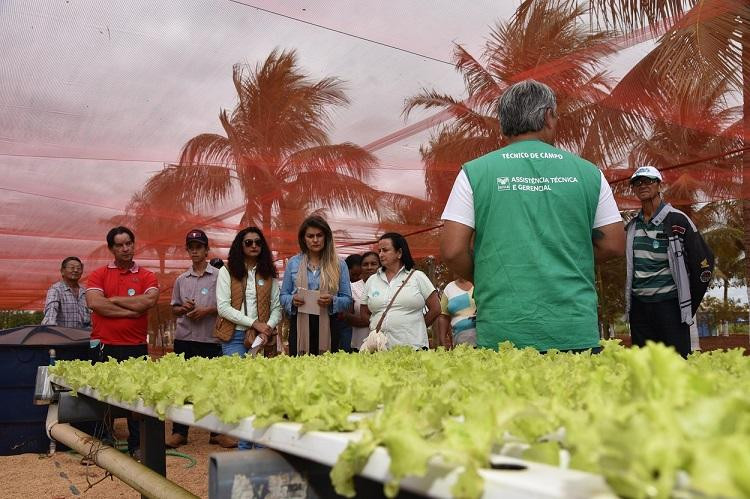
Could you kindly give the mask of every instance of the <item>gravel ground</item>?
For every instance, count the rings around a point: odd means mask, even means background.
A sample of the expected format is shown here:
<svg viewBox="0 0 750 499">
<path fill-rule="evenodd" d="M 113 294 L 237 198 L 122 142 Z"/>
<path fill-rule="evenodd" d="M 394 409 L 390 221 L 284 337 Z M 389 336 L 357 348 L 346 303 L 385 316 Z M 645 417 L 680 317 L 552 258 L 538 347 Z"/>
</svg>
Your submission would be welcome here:
<svg viewBox="0 0 750 499">
<path fill-rule="evenodd" d="M 0 456 L 0 481 L 2 488 L 0 495 L 4 498 L 60 498 L 83 497 L 108 499 L 113 498 L 140 498 L 140 495 L 119 479 L 112 477 L 105 478 L 104 470 L 96 466 L 84 466 L 80 464 L 81 456 L 71 452 L 58 452 L 51 456 L 32 454 L 25 454 L 13 456 Z M 189 459 L 173 456 L 167 456 L 167 478 L 200 497 L 208 497 L 208 461 L 211 454 L 228 450 L 208 443 L 209 432 L 198 428 L 191 428 L 188 443 L 177 450 L 197 460 L 191 468 Z M 118 439 L 124 439 L 127 433 L 125 419 L 117 419 L 115 429 Z M 169 435 L 171 424 L 167 422 L 167 433 Z M 89 488 L 89 484 L 102 480 Z"/>
</svg>

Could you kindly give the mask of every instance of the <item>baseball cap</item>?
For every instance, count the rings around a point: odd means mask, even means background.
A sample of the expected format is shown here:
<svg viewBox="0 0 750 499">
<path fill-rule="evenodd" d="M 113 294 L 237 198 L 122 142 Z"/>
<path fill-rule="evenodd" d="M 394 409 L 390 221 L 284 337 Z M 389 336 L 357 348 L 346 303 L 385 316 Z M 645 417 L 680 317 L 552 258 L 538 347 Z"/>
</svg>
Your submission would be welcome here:
<svg viewBox="0 0 750 499">
<path fill-rule="evenodd" d="M 208 239 L 206 235 L 202 230 L 198 229 L 193 229 L 187 234 L 186 239 L 186 246 L 191 242 L 198 242 L 206 246 L 210 245 L 209 244 Z"/>
<path fill-rule="evenodd" d="M 641 166 L 634 172 L 630 179 L 631 184 L 637 177 L 645 177 L 658 180 L 660 183 L 663 179 L 661 174 L 654 166 Z"/>
</svg>

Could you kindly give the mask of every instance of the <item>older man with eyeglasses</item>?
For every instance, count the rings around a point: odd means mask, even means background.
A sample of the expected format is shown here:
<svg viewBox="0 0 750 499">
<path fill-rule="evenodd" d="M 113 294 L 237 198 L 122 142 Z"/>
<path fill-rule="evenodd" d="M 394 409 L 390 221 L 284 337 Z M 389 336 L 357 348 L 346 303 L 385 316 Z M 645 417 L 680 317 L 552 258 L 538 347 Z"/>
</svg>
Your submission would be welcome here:
<svg viewBox="0 0 750 499">
<path fill-rule="evenodd" d="M 61 280 L 53 284 L 48 290 L 45 302 L 43 325 L 52 325 L 76 328 L 89 328 L 91 324 L 90 315 L 85 296 L 86 288 L 78 284 L 83 272 L 83 265 L 79 257 L 71 256 L 63 260 L 61 266 Z"/>
<path fill-rule="evenodd" d="M 644 346 L 647 341 L 659 342 L 671 346 L 685 358 L 691 351 L 689 326 L 711 280 L 714 263 L 713 254 L 688 216 L 662 200 L 660 189 L 662 174 L 653 166 L 640 166 L 631 177 L 630 184 L 642 207 L 641 211 L 626 225 L 626 247 L 627 269 L 625 298 L 633 345 Z"/>
</svg>

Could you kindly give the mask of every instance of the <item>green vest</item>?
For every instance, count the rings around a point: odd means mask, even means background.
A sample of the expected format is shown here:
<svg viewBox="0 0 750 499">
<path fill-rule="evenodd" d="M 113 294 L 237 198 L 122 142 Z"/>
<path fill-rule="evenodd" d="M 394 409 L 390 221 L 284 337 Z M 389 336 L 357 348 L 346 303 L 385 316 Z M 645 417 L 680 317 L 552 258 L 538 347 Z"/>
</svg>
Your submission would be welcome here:
<svg viewBox="0 0 750 499">
<path fill-rule="evenodd" d="M 534 140 L 517 142 L 467 163 L 463 167 L 473 190 L 475 217 L 474 276 L 477 317 L 477 346 L 496 349 L 499 342 L 510 341 L 518 348 L 532 347 L 542 351 L 550 349 L 580 349 L 598 346 L 597 294 L 595 288 L 592 231 L 601 185 L 601 174 L 596 166 L 572 154 L 542 142 Z"/>
</svg>

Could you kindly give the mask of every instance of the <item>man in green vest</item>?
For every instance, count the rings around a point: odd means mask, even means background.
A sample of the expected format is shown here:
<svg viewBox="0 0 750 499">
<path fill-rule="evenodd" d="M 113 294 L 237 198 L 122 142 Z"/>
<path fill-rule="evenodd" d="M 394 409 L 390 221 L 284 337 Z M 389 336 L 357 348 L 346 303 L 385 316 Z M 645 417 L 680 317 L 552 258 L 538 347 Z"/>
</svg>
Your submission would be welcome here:
<svg viewBox="0 0 750 499">
<path fill-rule="evenodd" d="M 624 232 L 622 220 L 608 183 L 596 166 L 571 153 L 553 146 L 558 119 L 554 92 L 547 86 L 531 79 L 513 85 L 504 92 L 499 103 L 500 125 L 509 145 L 465 164 L 459 173 L 442 216 L 441 253 L 448 266 L 456 273 L 475 283 L 477 346 L 496 349 L 501 342 L 509 341 L 519 348 L 531 347 L 543 352 L 552 349 L 575 351 L 598 348 L 599 342 L 594 262 L 624 255 Z"/>
</svg>

